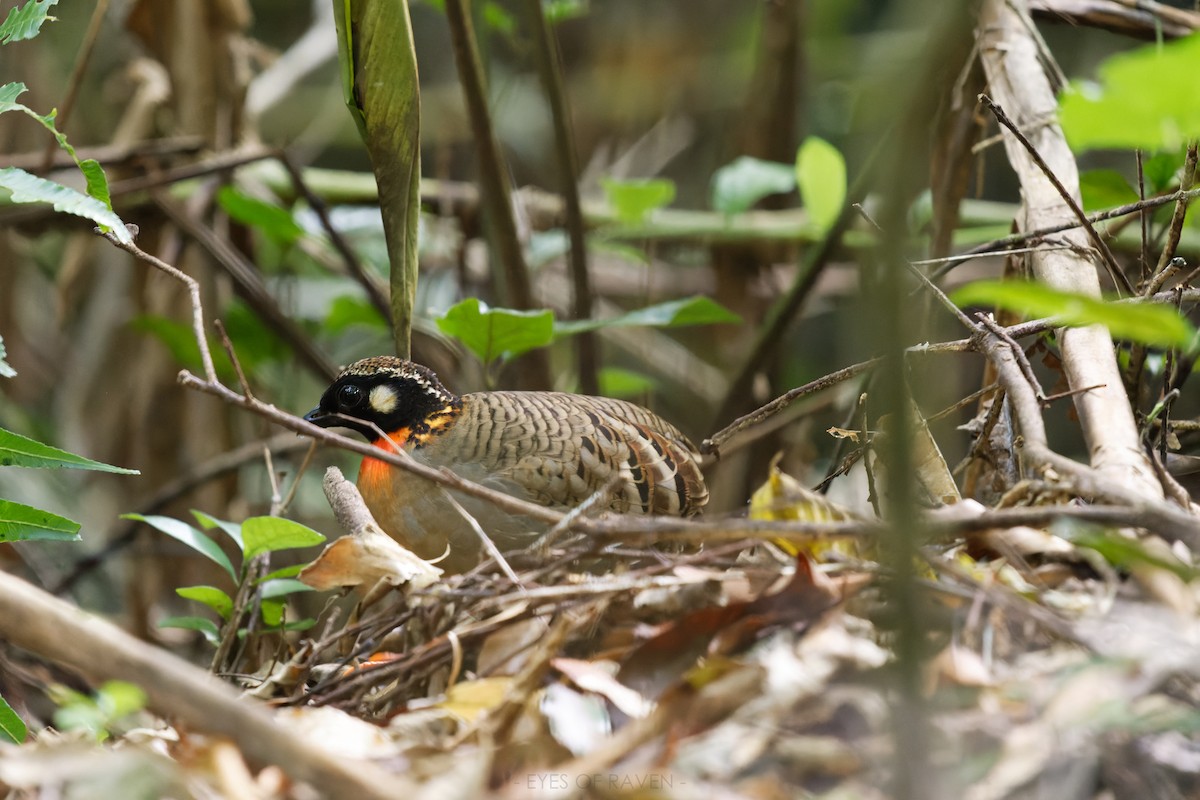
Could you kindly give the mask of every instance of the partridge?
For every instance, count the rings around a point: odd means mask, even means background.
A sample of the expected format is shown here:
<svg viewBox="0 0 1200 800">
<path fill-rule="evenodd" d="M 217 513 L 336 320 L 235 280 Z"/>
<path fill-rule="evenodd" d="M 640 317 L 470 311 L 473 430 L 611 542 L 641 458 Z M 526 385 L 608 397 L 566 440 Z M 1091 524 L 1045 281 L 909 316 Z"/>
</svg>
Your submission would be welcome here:
<svg viewBox="0 0 1200 800">
<path fill-rule="evenodd" d="M 620 400 L 556 392 L 491 391 L 457 395 L 445 388 L 431 369 L 393 356 L 360 360 L 343 370 L 305 419 L 323 427 L 345 427 L 360 433 L 381 450 L 400 448 L 425 465 L 447 468 L 462 477 L 537 504 L 565 510 L 574 507 L 610 483 L 614 484 L 598 509 L 624 513 L 690 516 L 699 513 L 709 498 L 694 446 L 678 429 L 642 407 Z M 484 549 L 479 537 L 441 486 L 367 456 L 361 464 L 357 485 L 369 509 L 385 532 L 425 559 L 444 557 L 438 564 L 452 573 L 468 569 L 478 562 Z M 485 500 L 450 492 L 504 552 L 531 543 L 545 528 L 543 523 L 502 511 Z"/>
</svg>

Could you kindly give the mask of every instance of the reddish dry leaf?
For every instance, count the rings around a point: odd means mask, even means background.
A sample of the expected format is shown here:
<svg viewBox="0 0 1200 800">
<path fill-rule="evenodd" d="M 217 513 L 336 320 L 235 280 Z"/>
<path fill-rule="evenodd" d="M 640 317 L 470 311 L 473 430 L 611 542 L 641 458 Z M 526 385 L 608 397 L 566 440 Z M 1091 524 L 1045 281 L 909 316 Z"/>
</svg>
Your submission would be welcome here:
<svg viewBox="0 0 1200 800">
<path fill-rule="evenodd" d="M 647 698 L 656 699 L 669 687 L 676 685 L 700 656 L 737 653 L 772 631 L 785 627 L 801 631 L 845 598 L 828 578 L 813 571 L 811 561 L 801 554 L 797 559 L 795 575 L 782 590 L 750 601 L 694 611 L 660 628 L 654 636 L 637 647 L 623 662 L 617 677 L 621 684 L 632 687 Z"/>
</svg>

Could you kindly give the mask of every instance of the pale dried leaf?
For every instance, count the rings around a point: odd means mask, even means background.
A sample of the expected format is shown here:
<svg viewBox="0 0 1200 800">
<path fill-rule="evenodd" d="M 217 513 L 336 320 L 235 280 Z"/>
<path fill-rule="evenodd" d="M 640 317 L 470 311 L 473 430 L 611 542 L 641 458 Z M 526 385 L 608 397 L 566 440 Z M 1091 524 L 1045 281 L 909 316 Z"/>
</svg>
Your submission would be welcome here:
<svg viewBox="0 0 1200 800">
<path fill-rule="evenodd" d="M 560 671 L 582 690 L 592 692 L 603 696 L 624 713 L 633 718 L 643 718 L 654 709 L 654 703 L 635 690 L 619 682 L 615 676 L 619 666 L 614 663 L 602 661 L 587 661 L 565 658 L 558 658 L 551 661 L 552 666 Z"/>
<path fill-rule="evenodd" d="M 442 574 L 442 569 L 416 556 L 372 524 L 357 533 L 341 537 L 332 543 L 307 567 L 298 576 L 301 581 L 319 591 L 351 586 L 369 589 L 382 581 L 393 586 L 410 585 L 415 588 L 423 588 L 436 582 Z"/>
</svg>

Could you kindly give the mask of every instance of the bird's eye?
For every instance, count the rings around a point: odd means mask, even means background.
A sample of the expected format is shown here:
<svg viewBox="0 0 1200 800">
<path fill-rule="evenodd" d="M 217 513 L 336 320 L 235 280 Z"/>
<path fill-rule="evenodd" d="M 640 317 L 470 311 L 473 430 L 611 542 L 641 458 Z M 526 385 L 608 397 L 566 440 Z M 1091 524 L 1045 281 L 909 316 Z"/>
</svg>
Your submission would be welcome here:
<svg viewBox="0 0 1200 800">
<path fill-rule="evenodd" d="M 364 393 L 361 387 L 351 384 L 342 386 L 338 393 L 338 398 L 339 404 L 342 409 L 351 409 L 355 408 L 361 404 L 364 397 Z"/>
</svg>

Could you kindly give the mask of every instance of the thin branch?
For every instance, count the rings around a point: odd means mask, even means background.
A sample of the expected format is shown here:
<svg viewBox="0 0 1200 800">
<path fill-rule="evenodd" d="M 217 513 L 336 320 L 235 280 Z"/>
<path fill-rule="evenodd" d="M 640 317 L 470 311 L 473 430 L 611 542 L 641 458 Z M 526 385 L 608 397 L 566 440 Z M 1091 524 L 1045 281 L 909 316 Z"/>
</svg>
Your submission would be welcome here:
<svg viewBox="0 0 1200 800">
<path fill-rule="evenodd" d="M 311 189 L 302 172 L 285 150 L 278 150 L 275 155 L 277 159 L 286 169 L 294 188 L 304 199 L 317 216 L 329 239 L 331 244 L 341 257 L 349 274 L 363 287 L 371 303 L 386 321 L 391 325 L 391 309 L 387 297 L 377 281 L 364 269 L 361 261 L 338 229 L 332 224 L 325 201 Z"/>
<path fill-rule="evenodd" d="M 557 41 L 546 19 L 542 0 L 524 0 L 523 6 L 532 37 L 537 68 L 550 109 L 561 190 L 565 206 L 565 218 L 569 241 L 569 263 L 573 292 L 573 317 L 578 320 L 586 320 L 592 316 L 593 302 L 588 266 L 585 223 L 578 188 L 579 169 L 571 125 L 569 108 L 561 74 L 562 67 Z M 580 389 L 585 394 L 599 393 L 597 341 L 594 332 L 586 331 L 577 337 Z"/>
<path fill-rule="evenodd" d="M 1160 289 L 1170 277 L 1169 269 L 1175 262 L 1175 258 L 1188 208 L 1188 200 L 1181 197 L 1177 202 L 1167 232 L 1167 238 L 1155 269 L 1155 273 L 1146 290 L 1146 294 L 1152 294 Z M 1192 142 L 1188 147 L 1180 187 L 1185 192 L 1193 187 L 1196 176 L 1198 153 L 1197 142 Z"/>
<path fill-rule="evenodd" d="M 68 83 L 64 99 L 58 107 L 55 120 L 58 130 L 65 133 L 67 123 L 75 105 L 85 72 L 90 62 L 100 31 L 101 26 L 109 5 L 109 0 L 97 0 L 76 57 Z M 41 163 L 41 171 L 48 171 L 53 163 L 55 154 L 59 149 L 57 141 L 52 139 L 47 145 Z"/>
<path fill-rule="evenodd" d="M 185 284 L 189 292 L 193 315 L 192 326 L 194 335 L 200 349 L 200 355 L 205 377 L 210 382 L 217 383 L 217 377 L 210 350 L 207 345 L 207 341 L 199 283 L 177 268 L 143 251 L 132 241 L 127 243 L 120 241 L 112 232 L 101 232 L 102 236 L 115 246 Z M 138 228 L 134 225 L 126 225 L 133 239 L 138 235 Z"/>
<path fill-rule="evenodd" d="M 979 100 L 988 107 L 1001 125 L 1008 129 L 1029 154 L 1031 158 L 1058 192 L 1064 201 L 1075 215 L 1102 257 L 1113 280 L 1131 296 L 1137 294 L 1121 269 L 1106 242 L 1102 239 L 1073 195 L 1061 182 L 1037 150 L 1000 107 L 985 94 L 979 94 Z"/>
</svg>

